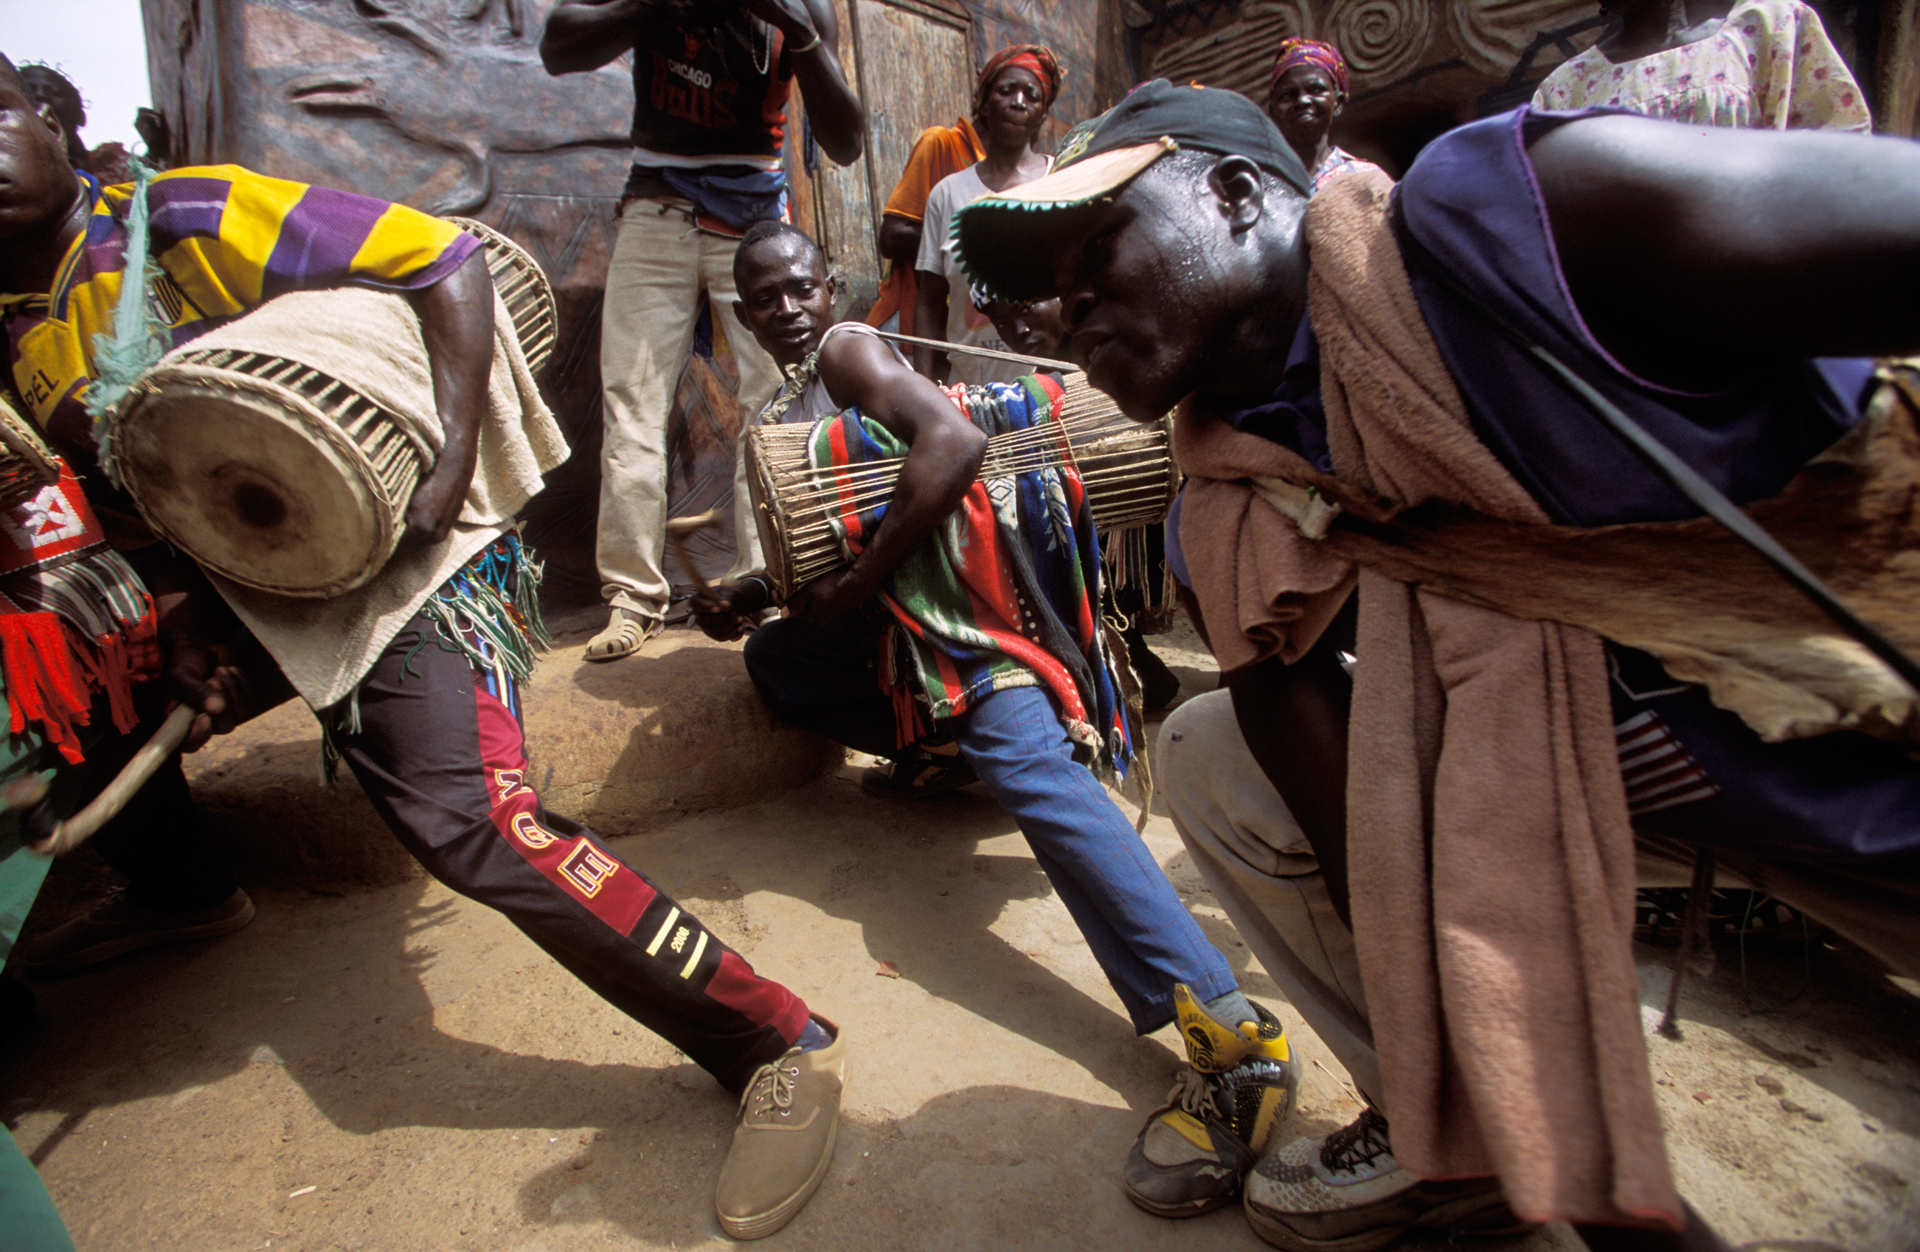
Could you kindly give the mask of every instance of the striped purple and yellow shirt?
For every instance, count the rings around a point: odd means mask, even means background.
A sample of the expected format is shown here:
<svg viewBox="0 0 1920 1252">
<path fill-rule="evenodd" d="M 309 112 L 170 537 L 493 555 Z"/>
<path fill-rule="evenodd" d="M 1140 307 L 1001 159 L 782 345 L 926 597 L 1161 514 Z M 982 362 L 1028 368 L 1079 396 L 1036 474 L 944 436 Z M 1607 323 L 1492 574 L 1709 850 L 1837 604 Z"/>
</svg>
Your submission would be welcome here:
<svg viewBox="0 0 1920 1252">
<path fill-rule="evenodd" d="M 387 201 L 255 174 L 237 166 L 184 167 L 156 176 L 148 186 L 151 254 L 164 272 L 152 285 L 152 310 L 176 347 L 286 292 L 355 284 L 397 290 L 422 289 L 446 277 L 469 257 L 479 242 L 452 224 Z M 133 185 L 101 188 L 88 179 L 92 210 L 86 229 L 63 260 L 48 294 L 0 294 L 0 306 L 11 347 L 13 378 L 33 418 L 83 474 L 95 460 L 85 392 L 95 374 L 94 335 L 110 330 L 127 264 L 125 216 Z"/>
</svg>

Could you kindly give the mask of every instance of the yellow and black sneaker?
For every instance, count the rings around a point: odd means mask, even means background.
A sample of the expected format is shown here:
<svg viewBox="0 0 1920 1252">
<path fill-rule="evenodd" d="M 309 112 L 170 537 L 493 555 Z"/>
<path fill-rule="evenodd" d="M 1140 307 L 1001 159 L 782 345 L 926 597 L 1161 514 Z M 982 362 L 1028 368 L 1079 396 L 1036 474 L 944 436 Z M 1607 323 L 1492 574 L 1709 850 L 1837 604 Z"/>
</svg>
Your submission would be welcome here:
<svg viewBox="0 0 1920 1252">
<path fill-rule="evenodd" d="M 1177 1024 L 1187 1050 L 1190 1068 L 1181 1072 L 1165 1106 L 1149 1119 L 1130 1151 L 1124 1174 L 1126 1193 L 1140 1207 L 1159 1216 L 1182 1217 L 1206 1213 L 1233 1200 L 1271 1134 L 1290 1111 L 1299 1082 L 1282 1025 L 1270 1011 L 1250 1001 L 1258 1019 L 1229 1025 L 1211 1015 L 1184 984 L 1175 988 Z"/>
</svg>

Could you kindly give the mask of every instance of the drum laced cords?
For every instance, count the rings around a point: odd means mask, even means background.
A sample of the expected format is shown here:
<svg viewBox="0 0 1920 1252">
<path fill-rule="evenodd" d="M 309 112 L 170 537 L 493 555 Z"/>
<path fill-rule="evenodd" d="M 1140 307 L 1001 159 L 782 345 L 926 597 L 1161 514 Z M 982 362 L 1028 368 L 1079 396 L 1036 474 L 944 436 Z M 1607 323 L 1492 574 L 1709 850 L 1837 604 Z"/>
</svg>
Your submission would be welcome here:
<svg viewBox="0 0 1920 1252">
<path fill-rule="evenodd" d="M 849 466 L 800 467 L 777 476 L 775 485 L 783 502 L 795 552 L 801 554 L 794 570 L 796 581 L 803 582 L 841 564 L 838 518 L 884 505 L 892 496 L 904 457 L 888 457 Z M 1069 441 L 1081 424 L 1064 419 L 990 437 L 980 475 L 984 479 L 1077 465 L 1093 447 L 1075 448 Z M 1115 508 L 1166 491 L 1162 483 L 1145 479 L 1137 486 L 1116 486 L 1102 493 L 1102 506 Z M 1145 443 L 1156 437 L 1148 426 L 1113 436 L 1114 443 Z M 811 428 L 795 426 L 791 435 L 768 432 L 769 437 L 803 440 Z M 824 550 L 814 546 L 822 536 L 832 538 Z"/>
<path fill-rule="evenodd" d="M 543 575 L 543 565 L 532 558 L 516 531 L 509 531 L 490 543 L 429 596 L 418 611 L 436 624 L 433 636 L 417 630 L 402 667 L 403 677 L 419 677 L 412 660 L 428 645 L 461 655 L 487 680 L 488 690 L 518 718 L 520 686 L 529 681 L 539 653 L 554 645 L 541 613 L 537 594 Z M 322 774 L 329 786 L 334 783 L 341 754 L 333 736 L 361 731 L 358 684 L 336 711 L 322 719 Z"/>
<path fill-rule="evenodd" d="M 141 375 L 158 363 L 169 347 L 166 329 L 153 318 L 151 297 L 153 280 L 163 272 L 150 255 L 150 209 L 147 192 L 155 171 L 137 158 L 130 158 L 134 179 L 133 194 L 127 207 L 125 265 L 111 332 L 96 333 L 93 344 L 94 377 L 88 389 L 87 411 L 93 420 L 92 431 L 99 468 L 116 487 L 121 485 L 113 464 L 109 437 L 113 413 Z"/>
</svg>

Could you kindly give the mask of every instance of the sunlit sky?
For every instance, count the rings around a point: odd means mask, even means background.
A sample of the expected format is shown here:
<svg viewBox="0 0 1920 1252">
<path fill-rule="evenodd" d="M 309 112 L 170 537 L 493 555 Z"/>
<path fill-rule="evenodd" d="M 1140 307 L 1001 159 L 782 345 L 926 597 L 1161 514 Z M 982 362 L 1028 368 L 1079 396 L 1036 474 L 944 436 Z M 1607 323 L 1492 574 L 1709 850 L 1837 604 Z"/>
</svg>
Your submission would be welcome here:
<svg viewBox="0 0 1920 1252">
<path fill-rule="evenodd" d="M 80 136 L 90 148 L 115 139 L 138 151 L 140 142 L 132 124 L 137 108 L 151 103 L 145 46 L 139 0 L 0 0 L 0 50 L 17 64 L 36 62 L 55 66 L 77 85 L 85 102 L 87 121 Z"/>
</svg>

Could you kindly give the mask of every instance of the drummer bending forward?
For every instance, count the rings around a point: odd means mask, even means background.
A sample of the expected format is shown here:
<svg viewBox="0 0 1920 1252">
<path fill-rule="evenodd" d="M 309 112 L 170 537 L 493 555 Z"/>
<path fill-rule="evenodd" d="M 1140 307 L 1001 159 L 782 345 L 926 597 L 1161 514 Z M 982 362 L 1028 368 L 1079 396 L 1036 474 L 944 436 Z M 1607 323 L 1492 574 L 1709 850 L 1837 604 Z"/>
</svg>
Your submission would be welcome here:
<svg viewBox="0 0 1920 1252">
<path fill-rule="evenodd" d="M 1178 1020 L 1194 1071 L 1141 1133 L 1125 1169 L 1128 1194 L 1152 1212 L 1200 1213 L 1230 1200 L 1272 1127 L 1285 1117 L 1297 1081 L 1278 1019 L 1243 996 L 1225 959 L 1208 943 L 1150 853 L 1092 771 L 1125 768 L 1128 734 L 1108 654 L 1097 633 L 1098 553 L 1077 474 L 1057 467 L 976 483 L 988 435 L 1044 423 L 1061 395 L 1055 383 L 1030 379 L 944 393 L 862 323 L 832 323 L 832 287 L 819 248 L 799 229 L 771 221 L 749 229 L 734 260 L 739 317 L 784 370 L 797 371 L 768 410 L 788 420 L 815 420 L 811 464 L 831 467 L 905 456 L 892 495 L 834 519 L 858 554 L 850 566 L 812 581 L 787 603 L 788 615 L 756 630 L 744 649 L 748 672 L 776 717 L 885 757 L 941 728 L 1019 826 L 1141 1035 Z M 750 575 L 735 587 L 695 598 L 701 626 L 716 638 L 734 638 L 772 599 L 767 581 Z"/>
<path fill-rule="evenodd" d="M 365 656 L 348 701 L 319 711 L 339 751 L 392 831 L 440 882 L 498 910 L 607 1001 L 672 1042 L 742 1098 L 742 1117 L 715 1196 L 723 1226 L 738 1238 L 771 1234 L 805 1203 L 830 1161 L 844 1066 L 844 1043 L 789 990 L 764 978 L 579 824 L 545 810 L 529 783 L 517 688 L 533 647 L 518 604 L 532 606 L 532 571 L 508 516 L 480 526 L 459 522 L 482 442 L 519 437 L 521 421 L 487 409 L 494 336 L 492 285 L 474 239 L 453 226 L 397 205 L 219 166 L 173 170 L 145 185 L 156 274 L 147 306 L 169 317 L 168 342 L 175 347 L 285 291 L 358 284 L 408 292 L 420 316 L 446 448 L 410 499 L 406 541 L 373 586 L 402 610 L 382 617 L 386 637 L 342 638 L 335 627 L 266 641 L 283 670 L 305 672 L 340 654 Z M 34 417 L 97 495 L 99 510 L 138 524 L 103 484 L 84 404 L 100 370 L 93 334 L 109 329 L 122 279 L 135 186 L 101 189 L 67 167 L 58 121 L 30 100 L 11 63 L 0 56 L 0 289 L 16 382 Z M 229 667 L 211 668 L 206 648 L 181 640 L 169 662 L 183 697 L 230 729 L 244 688 Z M 486 641 L 441 621 L 482 622 Z"/>
</svg>

